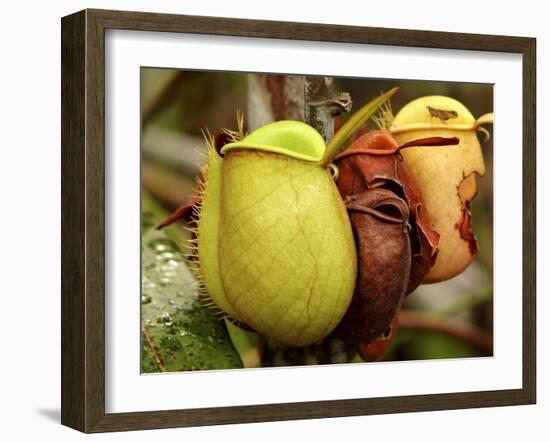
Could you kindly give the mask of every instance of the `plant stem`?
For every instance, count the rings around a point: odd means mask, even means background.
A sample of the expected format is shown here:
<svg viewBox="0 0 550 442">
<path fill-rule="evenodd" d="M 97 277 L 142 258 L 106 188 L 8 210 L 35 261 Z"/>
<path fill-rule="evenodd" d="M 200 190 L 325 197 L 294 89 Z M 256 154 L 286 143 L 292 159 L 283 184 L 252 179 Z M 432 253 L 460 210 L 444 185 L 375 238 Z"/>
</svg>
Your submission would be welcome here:
<svg viewBox="0 0 550 442">
<path fill-rule="evenodd" d="M 332 77 L 310 76 L 306 76 L 304 82 L 304 121 L 316 129 L 322 136 L 327 144 L 334 136 L 334 118 L 344 112 L 349 112 L 352 106 L 352 102 L 350 94 L 346 92 L 336 92 L 334 89 L 334 80 Z"/>
<path fill-rule="evenodd" d="M 389 91 L 375 98 L 366 104 L 352 115 L 346 122 L 336 133 L 332 139 L 328 143 L 323 161 L 326 163 L 330 162 L 332 158 L 343 145 L 349 139 L 356 133 L 365 122 L 377 112 L 379 108 L 397 92 L 398 87 L 394 87 Z"/>
</svg>

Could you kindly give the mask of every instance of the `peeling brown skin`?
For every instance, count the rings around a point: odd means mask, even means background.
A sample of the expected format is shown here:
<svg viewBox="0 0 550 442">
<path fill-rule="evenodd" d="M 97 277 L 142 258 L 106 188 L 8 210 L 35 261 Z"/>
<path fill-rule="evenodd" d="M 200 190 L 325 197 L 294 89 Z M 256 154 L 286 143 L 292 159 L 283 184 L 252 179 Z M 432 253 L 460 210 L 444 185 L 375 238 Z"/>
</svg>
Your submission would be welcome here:
<svg viewBox="0 0 550 442">
<path fill-rule="evenodd" d="M 339 176 L 337 184 L 343 197 L 365 191 L 374 188 L 384 188 L 389 189 L 407 202 L 410 214 L 409 223 L 411 227 L 410 237 L 411 243 L 411 270 L 406 293 L 411 293 L 421 282 L 435 261 L 438 252 L 439 234 L 431 229 L 428 217 L 425 211 L 421 193 L 411 173 L 399 153 L 399 149 L 420 144 L 425 146 L 456 143 L 445 138 L 432 137 L 399 146 L 390 133 L 382 131 L 372 131 L 356 139 L 348 149 L 336 156 L 335 163 L 339 169 Z"/>
<path fill-rule="evenodd" d="M 459 231 L 461 238 L 468 243 L 469 251 L 471 255 L 475 255 L 478 251 L 477 240 L 472 230 L 471 223 L 472 216 L 471 215 L 471 208 L 470 204 L 477 194 L 477 186 L 473 193 L 468 193 L 468 190 L 465 185 L 472 175 L 469 175 L 464 177 L 457 187 L 457 194 L 460 199 L 462 206 L 461 210 L 462 212 L 460 220 L 455 224 L 455 228 Z"/>
<path fill-rule="evenodd" d="M 461 238 L 468 242 L 469 250 L 471 255 L 475 255 L 478 251 L 477 242 L 475 237 L 471 229 L 471 215 L 470 204 L 468 201 L 462 209 L 462 216 L 460 222 L 454 226 L 459 230 Z"/>
<path fill-rule="evenodd" d="M 344 202 L 348 210 L 355 238 L 358 256 L 358 266 L 359 270 L 355 291 L 350 305 L 343 319 L 332 334 L 348 344 L 370 344 L 385 333 L 401 305 L 407 287 L 410 269 L 409 212 L 407 202 L 390 190 L 382 188 L 374 188 L 346 197 Z"/>
</svg>

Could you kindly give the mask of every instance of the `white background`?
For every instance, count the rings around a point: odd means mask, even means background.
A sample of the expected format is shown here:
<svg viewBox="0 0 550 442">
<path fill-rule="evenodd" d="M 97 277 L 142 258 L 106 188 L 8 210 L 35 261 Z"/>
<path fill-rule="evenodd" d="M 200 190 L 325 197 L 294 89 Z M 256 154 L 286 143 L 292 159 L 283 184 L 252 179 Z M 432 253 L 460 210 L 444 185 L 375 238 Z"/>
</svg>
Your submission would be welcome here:
<svg viewBox="0 0 550 442">
<path fill-rule="evenodd" d="M 2 308 L 0 381 L 2 422 L 0 433 L 6 441 L 28 439 L 79 440 L 85 437 L 59 425 L 60 359 L 59 341 L 60 273 L 60 17 L 85 7 L 120 9 L 377 26 L 534 36 L 538 37 L 538 122 L 539 226 L 549 225 L 549 208 L 543 204 L 543 190 L 550 187 L 549 173 L 542 174 L 543 166 L 550 167 L 548 152 L 542 150 L 550 141 L 543 123 L 550 118 L 548 85 L 541 80 L 550 76 L 550 34 L 540 2 L 524 1 L 511 6 L 465 1 L 455 4 L 438 1 L 380 3 L 367 8 L 365 2 L 302 2 L 279 0 L 275 2 L 214 1 L 210 0 L 189 3 L 157 0 L 154 4 L 144 1 L 128 2 L 109 0 L 31 2 L 22 0 L 2 6 L 1 44 L 2 52 L 0 118 L 2 132 L 0 172 L 2 251 L 0 255 Z M 538 236 L 539 285 L 538 314 L 538 405 L 531 406 L 393 415 L 156 431 L 90 436 L 97 440 L 150 440 L 155 437 L 171 440 L 208 440 L 215 437 L 231 440 L 253 439 L 270 440 L 313 438 L 332 440 L 346 436 L 380 440 L 445 440 L 516 439 L 547 440 L 549 431 L 546 419 L 550 412 L 550 389 L 545 375 L 549 370 L 549 328 L 542 313 L 549 308 L 550 301 L 542 295 L 550 290 L 548 277 L 542 273 L 548 266 L 548 231 L 539 227 Z"/>
</svg>

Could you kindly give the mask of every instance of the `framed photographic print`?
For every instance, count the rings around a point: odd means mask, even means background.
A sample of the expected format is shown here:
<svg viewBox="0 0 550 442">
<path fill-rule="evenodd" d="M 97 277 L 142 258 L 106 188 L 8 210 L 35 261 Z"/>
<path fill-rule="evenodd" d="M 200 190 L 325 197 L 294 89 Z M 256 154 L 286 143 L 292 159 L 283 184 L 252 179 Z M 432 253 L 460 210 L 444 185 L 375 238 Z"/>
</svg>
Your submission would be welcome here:
<svg viewBox="0 0 550 442">
<path fill-rule="evenodd" d="M 112 431 L 526 404 L 536 402 L 535 310 L 535 38 L 515 37 L 96 10 L 87 10 L 62 18 L 62 423 L 85 432 Z"/>
</svg>

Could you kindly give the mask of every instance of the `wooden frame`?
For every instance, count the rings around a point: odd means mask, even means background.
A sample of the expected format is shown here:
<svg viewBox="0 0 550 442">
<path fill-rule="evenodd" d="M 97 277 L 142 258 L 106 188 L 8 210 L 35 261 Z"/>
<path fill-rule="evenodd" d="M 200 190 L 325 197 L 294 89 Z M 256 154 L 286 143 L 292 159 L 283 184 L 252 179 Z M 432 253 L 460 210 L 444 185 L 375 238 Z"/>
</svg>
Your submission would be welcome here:
<svg viewBox="0 0 550 442">
<path fill-rule="evenodd" d="M 536 273 L 536 73 L 535 68 L 536 42 L 533 38 L 312 24 L 99 10 L 85 10 L 62 19 L 62 402 L 61 420 L 63 424 L 85 432 L 113 431 L 314 418 L 526 404 L 536 403 L 536 322 L 535 295 Z M 310 402 L 111 414 L 105 414 L 105 303 L 104 299 L 105 199 L 105 134 L 104 33 L 106 29 L 158 31 L 368 44 L 519 53 L 523 58 L 523 380 L 521 389 Z"/>
</svg>

